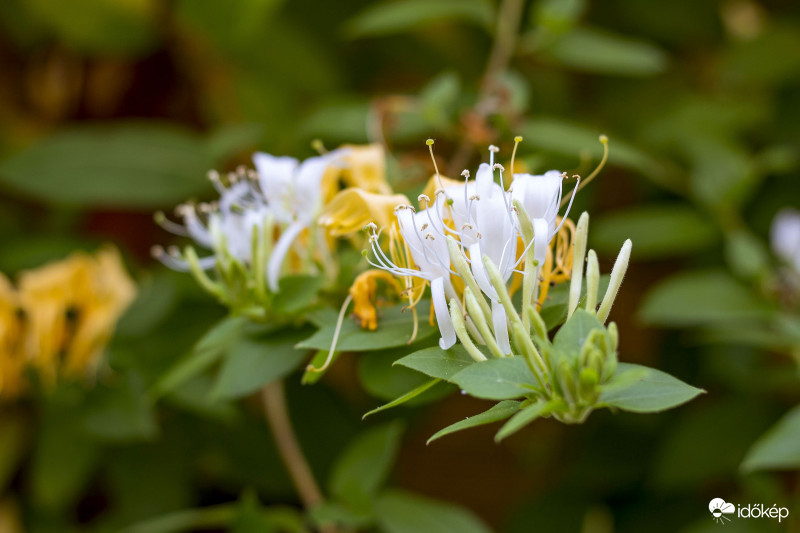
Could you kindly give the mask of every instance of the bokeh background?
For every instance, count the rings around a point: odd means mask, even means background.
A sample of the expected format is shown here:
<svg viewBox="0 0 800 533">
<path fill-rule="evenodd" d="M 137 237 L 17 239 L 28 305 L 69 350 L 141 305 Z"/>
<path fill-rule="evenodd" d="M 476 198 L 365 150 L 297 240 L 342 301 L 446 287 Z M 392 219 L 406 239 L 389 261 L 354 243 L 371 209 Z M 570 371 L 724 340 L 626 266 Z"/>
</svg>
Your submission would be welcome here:
<svg viewBox="0 0 800 533">
<path fill-rule="evenodd" d="M 800 517 L 800 482 L 790 460 L 777 471 L 740 466 L 757 439 L 800 399 L 796 362 L 797 326 L 776 331 L 762 311 L 797 321 L 768 245 L 769 222 L 780 207 L 800 205 L 800 4 L 790 0 L 504 0 L 315 1 L 311 0 L 2 0 L 0 18 L 0 271 L 10 276 L 72 252 L 116 242 L 140 288 L 140 297 L 122 321 L 108 353 L 109 371 L 90 392 L 70 390 L 4 405 L 0 414 L 0 532 L 113 531 L 178 511 L 230 504 L 246 493 L 267 505 L 298 505 L 255 401 L 209 399 L 210 378 L 203 375 L 153 403 L 146 392 L 224 312 L 186 276 L 168 271 L 149 258 L 150 246 L 172 239 L 151 221 L 154 212 L 212 192 L 204 173 L 248 163 L 253 150 L 307 157 L 316 138 L 332 149 L 342 143 L 384 142 L 390 153 L 389 180 L 400 191 L 415 191 L 432 172 L 424 140 L 435 137 L 437 157 L 451 176 L 477 165 L 492 142 L 508 154 L 515 135 L 524 136 L 519 158 L 532 172 L 557 168 L 586 175 L 600 159 L 599 133 L 610 136 L 610 164 L 575 203 L 592 214 L 590 244 L 601 254 L 601 270 L 608 271 L 624 238 L 634 241 L 634 259 L 612 315 L 621 330 L 621 359 L 660 368 L 709 392 L 689 404 L 658 416 L 595 412 L 585 425 L 573 427 L 542 420 L 497 446 L 491 428 L 461 433 L 426 446 L 424 441 L 439 428 L 485 408 L 481 402 L 458 396 L 361 420 L 362 413 L 414 386 L 416 379 L 391 366 L 392 356 L 341 357 L 332 371 L 316 386 L 300 386 L 298 374 L 288 379 L 289 401 L 302 444 L 323 484 L 337 456 L 361 430 L 398 419 L 405 431 L 390 484 L 468 507 L 496 530 L 509 532 L 714 531 L 707 507 L 709 499 L 783 505 Z M 188 531 L 226 531 L 223 511 L 197 516 Z M 752 519 L 723 526 L 736 531 L 781 531 L 792 525 Z"/>
</svg>

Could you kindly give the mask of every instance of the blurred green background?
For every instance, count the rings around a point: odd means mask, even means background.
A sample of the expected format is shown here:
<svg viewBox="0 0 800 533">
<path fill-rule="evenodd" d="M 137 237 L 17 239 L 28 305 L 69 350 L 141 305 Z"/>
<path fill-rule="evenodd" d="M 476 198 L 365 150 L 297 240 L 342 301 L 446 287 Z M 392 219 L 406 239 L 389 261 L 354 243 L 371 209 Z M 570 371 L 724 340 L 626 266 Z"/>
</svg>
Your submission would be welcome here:
<svg viewBox="0 0 800 533">
<path fill-rule="evenodd" d="M 0 13 L 0 270 L 8 275 L 110 240 L 120 247 L 140 287 L 140 298 L 123 320 L 108 354 L 113 373 L 90 391 L 72 389 L 2 407 L 0 422 L 0 515 L 20 517 L 23 532 L 113 531 L 180 510 L 206 508 L 213 512 L 188 517 L 189 531 L 220 531 L 231 522 L 229 508 L 214 506 L 236 502 L 240 532 L 249 505 L 298 504 L 254 400 L 210 397 L 211 378 L 203 374 L 151 405 L 145 393 L 225 313 L 185 277 L 150 261 L 148 248 L 171 238 L 152 222 L 152 213 L 191 198 L 211 197 L 205 171 L 247 164 L 253 150 L 307 157 L 316 138 L 330 148 L 342 143 L 384 142 L 391 152 L 389 179 L 398 191 L 413 189 L 431 174 L 425 139 L 435 137 L 437 154 L 455 176 L 465 166 L 473 170 L 491 142 L 508 154 L 515 134 L 524 136 L 520 157 L 532 172 L 556 168 L 587 175 L 600 155 L 599 133 L 609 135 L 611 154 L 607 169 L 577 198 L 575 209 L 591 212 L 590 244 L 601 254 L 601 270 L 608 271 L 625 237 L 634 240 L 634 258 L 611 318 L 621 326 L 621 359 L 655 366 L 709 392 L 675 411 L 651 416 L 597 412 L 581 427 L 541 421 L 497 446 L 490 429 L 465 432 L 425 446 L 426 438 L 445 425 L 481 410 L 483 403 L 458 396 L 360 421 L 362 413 L 418 384 L 385 356 L 343 357 L 319 384 L 301 387 L 297 373 L 288 379 L 289 399 L 300 439 L 323 485 L 338 456 L 359 433 L 397 418 L 404 430 L 390 485 L 470 508 L 497 532 L 715 531 L 707 509 L 709 499 L 783 505 L 800 517 L 800 428 L 789 438 L 783 463 L 740 468 L 753 443 L 800 399 L 797 365 L 792 356 L 800 342 L 796 300 L 787 302 L 767 240 L 772 215 L 783 206 L 800 206 L 800 3 L 789 0 L 507 0 L 501 5 L 488 0 L 313 1 L 309 0 L 2 0 Z M 768 520 L 737 521 L 725 530 L 780 531 L 793 526 Z M 149 531 L 178 531 L 152 522 Z"/>
</svg>

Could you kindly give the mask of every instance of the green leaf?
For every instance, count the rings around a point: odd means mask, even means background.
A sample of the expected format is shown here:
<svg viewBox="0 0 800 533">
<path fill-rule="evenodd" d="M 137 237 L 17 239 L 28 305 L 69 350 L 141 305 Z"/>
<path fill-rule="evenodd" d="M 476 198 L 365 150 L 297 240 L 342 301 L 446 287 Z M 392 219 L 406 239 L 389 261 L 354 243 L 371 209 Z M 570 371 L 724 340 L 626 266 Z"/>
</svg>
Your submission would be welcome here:
<svg viewBox="0 0 800 533">
<path fill-rule="evenodd" d="M 190 353 L 169 370 L 153 387 L 150 394 L 154 398 L 158 398 L 171 391 L 186 381 L 207 369 L 225 355 L 241 336 L 246 319 L 239 317 L 227 317 L 210 329 L 197 343 Z"/>
<path fill-rule="evenodd" d="M 491 4 L 483 0 L 394 0 L 371 5 L 365 10 L 350 20 L 346 26 L 346 32 L 352 38 L 387 35 L 418 29 L 432 23 L 448 20 L 462 20 L 486 27 L 490 26 L 493 18 L 493 10 Z"/>
<path fill-rule="evenodd" d="M 691 400 L 705 391 L 691 386 L 672 376 L 658 370 L 638 365 L 626 363 L 619 363 L 616 374 L 609 382 L 599 398 L 598 403 L 628 411 L 642 413 L 660 412 L 678 406 Z M 624 375 L 628 372 L 640 372 L 639 377 L 632 382 Z M 615 387 L 616 380 L 622 380 L 626 386 Z"/>
<path fill-rule="evenodd" d="M 56 510 L 65 509 L 78 500 L 83 488 L 88 481 L 98 462 L 101 452 L 99 444 L 76 418 L 76 408 L 80 407 L 78 398 L 56 394 L 50 398 L 45 408 L 33 454 L 30 476 L 32 488 L 32 502 L 40 509 Z"/>
<path fill-rule="evenodd" d="M 577 357 L 585 341 L 592 330 L 599 329 L 605 332 L 605 328 L 595 315 L 579 307 L 562 327 L 557 332 L 553 340 L 553 347 L 557 350 L 568 356 Z"/>
<path fill-rule="evenodd" d="M 619 211 L 601 218 L 592 224 L 592 245 L 598 252 L 609 255 L 616 255 L 625 239 L 630 238 L 635 244 L 632 252 L 635 259 L 659 259 L 690 254 L 711 247 L 719 235 L 711 218 L 703 215 L 693 208 L 682 204 L 658 205 L 652 204 L 645 207 L 637 207 Z"/>
<path fill-rule="evenodd" d="M 578 28 L 561 35 L 542 51 L 545 57 L 559 64 L 582 71 L 604 74 L 627 76 L 649 76 L 662 72 L 667 64 L 667 56 L 661 49 L 648 42 L 629 38 L 595 29 Z"/>
<path fill-rule="evenodd" d="M 264 513 L 261 505 L 255 493 L 247 490 L 242 496 L 238 505 L 236 516 L 229 529 L 230 533 L 269 533 L 277 531 Z"/>
<path fill-rule="evenodd" d="M 382 411 L 395 407 L 415 398 L 428 390 L 441 381 L 440 379 L 432 379 L 416 388 L 390 402 L 368 412 L 363 415 L 362 419 Z"/>
<path fill-rule="evenodd" d="M 427 444 L 444 436 L 461 430 L 493 423 L 507 419 L 520 409 L 522 402 L 511 400 L 505 400 L 496 404 L 486 411 L 477 415 L 470 417 L 450 425 L 436 433 L 428 439 Z"/>
<path fill-rule="evenodd" d="M 252 393 L 268 383 L 282 378 L 288 375 L 300 366 L 308 354 L 307 350 L 299 350 L 294 347 L 300 339 L 307 334 L 307 330 L 280 330 L 267 336 L 254 338 L 249 336 L 242 337 L 233 345 L 223 363 L 212 394 L 214 399 L 235 399 Z"/>
<path fill-rule="evenodd" d="M 450 504 L 417 495 L 406 491 L 390 490 L 382 494 L 378 499 L 375 506 L 375 516 L 381 530 L 386 533 L 490 533 L 491 529 L 469 510 Z"/>
<path fill-rule="evenodd" d="M 170 274 L 162 273 L 158 273 L 137 281 L 138 294 L 136 299 L 122 317 L 117 325 L 115 336 L 139 338 L 148 333 L 162 321 L 167 318 L 176 305 L 177 301 L 177 293 L 174 280 Z"/>
<path fill-rule="evenodd" d="M 537 419 L 550 413 L 558 406 L 564 403 L 562 399 L 556 399 L 549 402 L 542 401 L 538 401 L 521 409 L 509 420 L 505 423 L 497 433 L 494 441 L 499 442 L 515 433 L 525 426 Z"/>
<path fill-rule="evenodd" d="M 769 252 L 764 242 L 755 235 L 743 228 L 726 233 L 725 250 L 725 258 L 731 269 L 737 276 L 748 279 L 756 278 L 767 275 L 771 268 Z"/>
<path fill-rule="evenodd" d="M 428 381 L 426 376 L 404 367 L 394 366 L 395 362 L 401 354 L 406 353 L 406 348 L 364 353 L 358 360 L 358 374 L 359 380 L 365 390 L 374 397 L 384 400 L 390 400 L 403 394 L 407 391 L 417 387 Z M 414 405 L 427 400 L 435 399 L 437 396 L 432 390 L 430 394 L 422 395 L 414 400 Z M 447 392 L 447 387 L 441 387 L 441 392 Z"/>
<path fill-rule="evenodd" d="M 390 423 L 366 431 L 357 437 L 337 460 L 332 471 L 329 486 L 330 493 L 356 510 L 368 510 L 376 494 L 386 481 L 390 473 L 398 452 L 402 433 L 402 426 L 397 423 Z"/>
<path fill-rule="evenodd" d="M 413 333 L 414 324 L 411 312 L 402 313 L 402 306 L 397 306 L 385 310 L 379 319 L 378 328 L 374 331 L 362 329 L 358 323 L 352 320 L 346 320 L 342 325 L 336 349 L 338 351 L 370 351 L 407 345 Z M 299 343 L 298 347 L 319 350 L 330 350 L 336 326 L 335 314 L 327 314 L 323 317 L 329 320 L 322 328 L 309 338 Z M 425 339 L 432 335 L 435 330 L 424 318 L 420 318 L 418 332 L 415 342 Z M 426 308 L 427 303 L 423 301 L 419 305 L 421 310 Z"/>
<path fill-rule="evenodd" d="M 450 71 L 436 77 L 420 92 L 421 110 L 424 119 L 433 127 L 443 129 L 447 127 L 453 117 L 457 100 L 461 93 L 461 85 L 458 76 Z"/>
<path fill-rule="evenodd" d="M 293 315 L 298 313 L 309 307 L 316 301 L 318 292 L 324 281 L 321 276 L 296 275 L 282 277 L 279 281 L 279 292 L 275 295 L 272 305 L 275 312 L 284 315 Z"/>
<path fill-rule="evenodd" d="M 532 375 L 523 357 L 518 355 L 510 358 L 492 359 L 474 364 L 469 366 L 452 377 L 451 381 L 472 396 L 485 399 L 498 400 L 514 399 L 535 393 L 534 387 L 537 379 Z"/>
<path fill-rule="evenodd" d="M 117 122 L 113 124 L 99 124 L 76 127 L 58 132 L 0 164 L 0 181 L 13 189 L 42 201 L 51 203 L 108 208 L 149 208 L 176 204 L 193 195 L 205 193 L 211 189 L 205 174 L 213 165 L 202 139 L 173 125 L 151 122 Z"/>
<path fill-rule="evenodd" d="M 744 286 L 722 271 L 695 271 L 680 273 L 660 283 L 650 291 L 639 311 L 640 319 L 646 323 L 679 327 L 706 324 L 723 321 L 746 320 L 766 317 L 769 313 L 768 309 Z"/>
<path fill-rule="evenodd" d="M 465 368 L 476 363 L 461 344 L 457 344 L 445 351 L 437 346 L 422 349 L 397 360 L 394 364 L 403 366 L 417 371 L 432 377 L 450 381 L 453 376 Z"/>
<path fill-rule="evenodd" d="M 121 529 L 119 533 L 174 533 L 227 527 L 237 517 L 237 509 L 235 505 L 229 504 L 223 504 L 214 506 L 178 511 L 144 521 Z"/>
<path fill-rule="evenodd" d="M 532 22 L 534 26 L 542 26 L 552 33 L 559 34 L 571 29 L 586 10 L 586 0 L 542 0 L 534 5 L 532 12 Z"/>
<path fill-rule="evenodd" d="M 749 451 L 742 465 L 743 470 L 749 472 L 759 470 L 777 470 L 800 469 L 800 406 L 795 406 L 760 438 Z"/>
<path fill-rule="evenodd" d="M 77 0 L 73 2 L 63 2 L 59 0 L 29 0 L 24 4 L 35 15 L 37 20 L 45 24 L 53 31 L 70 47 L 85 52 L 105 55 L 116 54 L 140 54 L 149 50 L 157 43 L 159 6 L 155 0 Z"/>
<path fill-rule="evenodd" d="M 318 350 L 311 359 L 301 378 L 301 383 L 305 385 L 315 384 L 323 377 L 343 352 L 336 351 L 332 354 L 330 362 L 325 370 L 319 371 L 311 370 L 311 367 L 318 369 L 322 368 L 325 364 L 329 355 L 329 350 Z"/>
<path fill-rule="evenodd" d="M 123 376 L 124 382 L 117 387 L 111 388 L 98 388 L 91 392 L 88 410 L 83 416 L 83 422 L 87 432 L 95 438 L 115 442 L 121 442 L 151 440 L 156 437 L 158 430 L 150 401 L 145 392 L 145 388 L 140 378 L 130 372 Z"/>
</svg>

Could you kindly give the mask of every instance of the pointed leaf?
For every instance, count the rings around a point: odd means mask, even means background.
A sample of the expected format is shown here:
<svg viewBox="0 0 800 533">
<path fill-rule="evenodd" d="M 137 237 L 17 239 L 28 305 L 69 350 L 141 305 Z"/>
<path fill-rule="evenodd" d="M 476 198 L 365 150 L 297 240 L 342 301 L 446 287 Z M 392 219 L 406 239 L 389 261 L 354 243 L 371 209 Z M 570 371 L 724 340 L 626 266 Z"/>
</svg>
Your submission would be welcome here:
<svg viewBox="0 0 800 533">
<path fill-rule="evenodd" d="M 336 351 L 369 351 L 408 345 L 412 337 L 414 326 L 412 312 L 402 312 L 402 306 L 396 306 L 385 310 L 379 320 L 377 330 L 373 331 L 362 329 L 359 324 L 352 320 L 347 320 L 343 322 L 336 347 Z M 298 347 L 320 350 L 330 350 L 336 328 L 336 318 L 333 313 L 319 313 L 315 315 L 315 320 L 326 320 L 326 324 L 311 337 L 299 343 Z M 419 319 L 418 332 L 415 342 L 425 339 L 434 333 L 434 327 L 430 326 L 427 320 Z M 425 302 L 418 304 L 421 309 L 425 308 Z"/>
<path fill-rule="evenodd" d="M 498 403 L 486 411 L 477 415 L 470 417 L 450 425 L 439 431 L 429 438 L 426 445 L 444 436 L 461 430 L 488 424 L 504 420 L 511 416 L 519 410 L 522 402 L 511 400 L 505 400 Z"/>
<path fill-rule="evenodd" d="M 441 381 L 440 379 L 433 379 L 412 390 L 400 397 L 390 402 L 370 411 L 363 415 L 362 419 L 374 414 L 397 406 L 407 402 L 423 393 Z"/>
<path fill-rule="evenodd" d="M 571 356 L 578 356 L 585 341 L 591 331 L 597 329 L 605 331 L 605 328 L 595 315 L 583 309 L 578 308 L 570 318 L 557 332 L 553 340 L 553 347 L 565 354 Z"/>
<path fill-rule="evenodd" d="M 501 428 L 495 436 L 495 441 L 498 442 L 515 433 L 528 424 L 537 419 L 550 413 L 555 408 L 564 401 L 557 399 L 549 402 L 539 401 L 521 409 L 507 422 Z"/>
<path fill-rule="evenodd" d="M 227 317 L 218 323 L 200 339 L 189 354 L 180 361 L 159 380 L 153 387 L 151 391 L 151 396 L 158 398 L 169 392 L 191 378 L 202 372 L 212 365 L 227 353 L 241 335 L 246 319 L 239 317 Z"/>
<path fill-rule="evenodd" d="M 390 490 L 381 495 L 375 505 L 375 516 L 381 530 L 386 533 L 490 533 L 489 527 L 470 511 L 452 504 L 442 502 L 401 490 Z"/>
<path fill-rule="evenodd" d="M 408 355 L 398 360 L 394 363 L 417 371 L 432 377 L 450 381 L 453 376 L 465 368 L 476 363 L 461 344 L 457 344 L 448 350 L 443 350 L 437 346 L 423 349 Z"/>
<path fill-rule="evenodd" d="M 368 510 L 375 495 L 385 482 L 396 459 L 403 427 L 398 423 L 391 423 L 368 430 L 357 437 L 337 460 L 332 470 L 329 489 L 332 495 L 356 509 Z"/>
<path fill-rule="evenodd" d="M 674 377 L 658 370 L 638 365 L 626 363 L 619 363 L 617 372 L 600 395 L 599 403 L 627 411 L 645 413 L 662 411 L 683 404 L 706 391 L 693 387 Z M 632 381 L 624 374 L 629 371 L 637 371 L 641 373 L 639 378 Z M 616 380 L 625 380 L 628 386 L 615 386 Z"/>
<path fill-rule="evenodd" d="M 761 437 L 749 451 L 742 465 L 744 471 L 768 470 L 800 469 L 800 406 L 796 406 L 791 410 Z"/>
<path fill-rule="evenodd" d="M 451 381 L 456 384 L 469 394 L 475 397 L 494 400 L 514 399 L 535 393 L 536 378 L 530 372 L 524 360 L 520 355 L 508 358 L 498 359 L 492 359 L 471 365 L 453 376 Z"/>
</svg>

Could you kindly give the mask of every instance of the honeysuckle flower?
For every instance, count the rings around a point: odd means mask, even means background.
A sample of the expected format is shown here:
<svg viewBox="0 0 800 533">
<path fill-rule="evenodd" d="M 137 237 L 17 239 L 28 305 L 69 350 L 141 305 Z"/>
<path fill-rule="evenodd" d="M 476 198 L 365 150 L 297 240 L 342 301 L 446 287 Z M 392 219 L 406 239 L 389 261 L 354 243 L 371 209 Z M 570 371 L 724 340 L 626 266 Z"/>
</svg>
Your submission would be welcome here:
<svg viewBox="0 0 800 533">
<path fill-rule="evenodd" d="M 357 188 L 347 188 L 338 193 L 325 208 L 319 218 L 318 223 L 327 229 L 330 235 L 337 237 L 348 235 L 361 230 L 369 223 L 374 223 L 380 228 L 389 228 L 395 221 L 394 209 L 399 205 L 408 205 L 410 200 L 403 194 L 383 194 L 373 193 Z"/>
<path fill-rule="evenodd" d="M 23 334 L 18 295 L 6 277 L 0 274 L 0 398 L 9 398 L 17 396 L 23 388 L 24 378 L 23 374 L 25 362 L 22 339 Z"/>
<path fill-rule="evenodd" d="M 281 277 L 288 271 L 296 274 L 315 273 L 321 268 L 332 280 L 335 266 L 329 255 L 327 237 L 320 229 L 318 220 L 326 203 L 331 201 L 342 183 L 363 186 L 361 193 L 348 193 L 352 199 L 360 194 L 379 194 L 389 190 L 385 180 L 384 150 L 378 145 L 360 146 L 347 145 L 302 161 L 289 157 L 258 153 L 253 156 L 254 170 L 240 169 L 223 177 L 213 171 L 208 175 L 220 195 L 217 201 L 198 205 L 184 204 L 176 210 L 183 224 L 174 223 L 161 213 L 157 214 L 156 221 L 170 232 L 190 238 L 201 248 L 210 250 L 213 254 L 202 257 L 191 246 L 184 249 L 154 247 L 153 255 L 170 268 L 191 272 L 201 285 L 225 304 L 254 316 L 265 316 L 271 295 L 279 291 Z M 346 210 L 349 205 L 346 195 L 339 203 Z"/>
<path fill-rule="evenodd" d="M 74 378 L 89 375 L 97 368 L 104 350 L 114 331 L 117 321 L 135 297 L 135 286 L 125 270 L 118 252 L 112 248 L 105 248 L 93 255 L 81 252 L 75 253 L 63 260 L 21 273 L 16 289 L 0 274 L 0 396 L 13 397 L 25 389 L 25 368 L 31 366 L 38 372 L 44 383 L 52 383 L 60 376 Z"/>
<path fill-rule="evenodd" d="M 773 220 L 771 228 L 771 245 L 775 255 L 788 264 L 796 273 L 800 274 L 800 211 L 790 208 L 784 208 L 776 214 Z"/>
<path fill-rule="evenodd" d="M 95 368 L 114 330 L 116 323 L 135 297 L 135 286 L 125 270 L 118 252 L 113 248 L 104 248 L 94 255 L 76 253 L 64 260 L 46 265 L 35 270 L 24 272 L 20 275 L 18 286 L 20 304 L 25 314 L 26 331 L 25 348 L 29 358 L 42 374 L 52 379 L 60 372 L 74 378 Z"/>
</svg>

